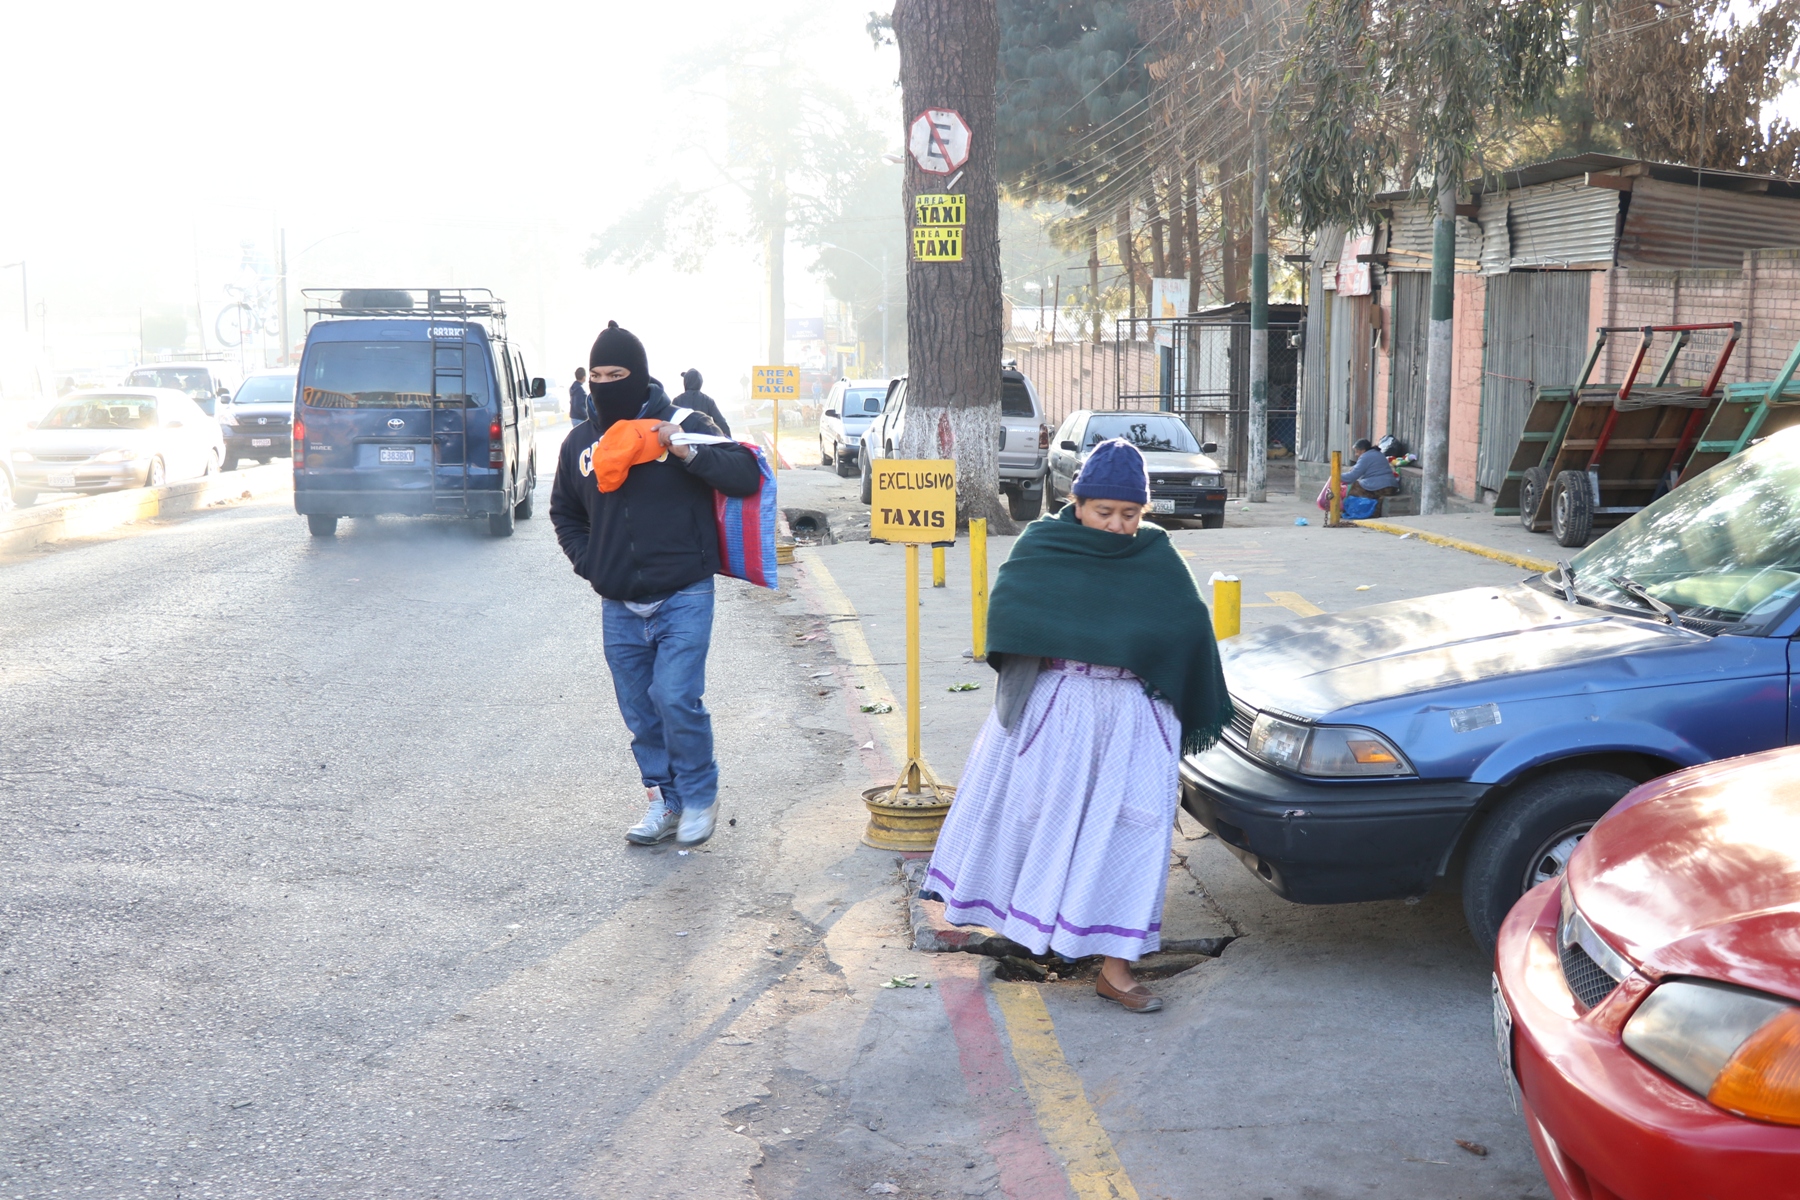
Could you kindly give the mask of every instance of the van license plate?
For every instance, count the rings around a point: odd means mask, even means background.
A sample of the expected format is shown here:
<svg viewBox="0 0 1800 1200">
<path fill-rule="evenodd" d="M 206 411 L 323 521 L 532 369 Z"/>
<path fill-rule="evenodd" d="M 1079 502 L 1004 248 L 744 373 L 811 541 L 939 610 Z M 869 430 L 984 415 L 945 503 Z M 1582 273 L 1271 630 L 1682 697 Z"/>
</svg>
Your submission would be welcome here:
<svg viewBox="0 0 1800 1200">
<path fill-rule="evenodd" d="M 410 464 L 415 462 L 415 449 L 411 447 L 382 447 L 379 452 L 379 462 L 384 463 L 397 463 Z"/>
<path fill-rule="evenodd" d="M 268 438 L 252 438 L 251 442 L 252 448 L 263 447 L 267 447 L 272 446 L 272 439 Z"/>
<path fill-rule="evenodd" d="M 1152 499 L 1151 504 L 1151 511 L 1160 514 L 1172 514 L 1175 509 L 1175 503 L 1173 499 Z"/>
<path fill-rule="evenodd" d="M 58 473 L 49 475 L 47 481 L 49 487 L 53 489 L 62 488 L 75 488 L 75 477 L 73 473 Z"/>
<path fill-rule="evenodd" d="M 1506 1082 L 1514 1111 L 1519 1112 L 1517 1080 L 1513 1060 L 1513 1018 L 1505 999 L 1496 973 L 1491 978 L 1491 986 L 1493 1009 L 1493 1032 L 1499 1064 Z"/>
</svg>

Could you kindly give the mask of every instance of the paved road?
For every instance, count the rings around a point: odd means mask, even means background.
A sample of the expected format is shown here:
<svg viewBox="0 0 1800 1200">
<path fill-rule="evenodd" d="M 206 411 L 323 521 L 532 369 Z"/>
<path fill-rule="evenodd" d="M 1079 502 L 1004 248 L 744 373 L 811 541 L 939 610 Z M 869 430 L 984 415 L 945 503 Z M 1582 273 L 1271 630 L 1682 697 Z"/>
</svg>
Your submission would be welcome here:
<svg viewBox="0 0 1800 1200">
<path fill-rule="evenodd" d="M 971 1132 L 922 1136 L 915 1147 L 880 1138 L 889 1054 L 929 1056 L 907 1040 L 909 993 L 874 987 L 908 968 L 893 857 L 858 848 L 845 764 L 861 776 L 844 698 L 811 679 L 826 664 L 795 597 L 722 582 L 711 679 L 729 824 L 700 852 L 628 849 L 620 835 L 643 804 L 600 650 L 597 597 L 569 572 L 544 519 L 547 481 L 534 519 L 508 541 L 488 538 L 484 525 L 396 519 L 345 522 L 337 540 L 313 541 L 283 499 L 269 500 L 0 566 L 0 1196 L 365 1197 L 751 1196 L 759 1174 L 788 1173 L 774 1195 L 834 1195 L 899 1178 L 913 1195 L 956 1195 L 988 1160 Z"/>
</svg>

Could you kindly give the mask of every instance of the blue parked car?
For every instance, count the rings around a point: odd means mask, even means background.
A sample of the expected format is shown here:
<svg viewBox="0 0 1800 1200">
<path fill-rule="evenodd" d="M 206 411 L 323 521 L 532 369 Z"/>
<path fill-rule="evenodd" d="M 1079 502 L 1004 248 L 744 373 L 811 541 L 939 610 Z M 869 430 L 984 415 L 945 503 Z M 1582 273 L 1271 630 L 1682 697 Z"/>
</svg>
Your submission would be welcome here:
<svg viewBox="0 0 1800 1200">
<path fill-rule="evenodd" d="M 485 289 L 306 289 L 305 295 L 317 301 L 301 361 L 293 434 L 294 503 L 316 537 L 332 537 L 339 517 L 383 514 L 485 516 L 493 536 L 510 536 L 515 520 L 531 518 L 536 477 L 533 401 L 545 395 L 545 381 L 528 375 L 522 354 L 506 338 L 504 306 Z"/>
<path fill-rule="evenodd" d="M 1592 823 L 1636 784 L 1678 768 L 1800 741 L 1793 641 L 1800 632 L 1800 428 L 1779 433 L 1664 496 L 1552 571 L 1506 588 L 1479 588 L 1299 620 L 1232 638 L 1221 646 L 1236 715 L 1223 741 L 1181 765 L 1183 805 L 1277 893 L 1300 903 L 1330 903 L 1416 896 L 1459 874 L 1468 923 L 1477 940 L 1491 947 L 1505 913 L 1526 889 L 1557 874 Z"/>
</svg>

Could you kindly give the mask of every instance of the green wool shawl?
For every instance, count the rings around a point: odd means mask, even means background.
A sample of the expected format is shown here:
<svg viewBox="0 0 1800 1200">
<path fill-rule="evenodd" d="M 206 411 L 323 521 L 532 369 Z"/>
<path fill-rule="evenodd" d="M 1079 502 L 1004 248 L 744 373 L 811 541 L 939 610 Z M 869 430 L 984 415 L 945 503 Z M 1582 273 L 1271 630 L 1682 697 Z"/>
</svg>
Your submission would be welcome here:
<svg viewBox="0 0 1800 1200">
<path fill-rule="evenodd" d="M 999 570 L 988 617 L 989 662 L 998 668 L 997 656 L 1014 655 L 1058 658 L 1127 669 L 1173 705 L 1181 721 L 1183 753 L 1195 753 L 1216 742 L 1232 711 L 1208 609 L 1192 575 L 1164 529 L 1145 523 L 1130 537 L 1081 526 L 1071 504 L 1057 514 L 1028 524 Z"/>
</svg>

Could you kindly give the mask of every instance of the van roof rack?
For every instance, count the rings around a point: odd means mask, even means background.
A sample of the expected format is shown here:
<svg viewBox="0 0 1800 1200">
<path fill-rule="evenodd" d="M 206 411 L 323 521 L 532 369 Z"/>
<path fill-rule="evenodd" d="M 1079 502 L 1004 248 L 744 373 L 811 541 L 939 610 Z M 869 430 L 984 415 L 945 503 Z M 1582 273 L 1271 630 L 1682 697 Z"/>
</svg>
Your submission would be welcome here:
<svg viewBox="0 0 1800 1200">
<path fill-rule="evenodd" d="M 313 303 L 304 309 L 310 316 L 327 317 L 360 316 L 474 318 L 505 319 L 505 304 L 484 288 L 305 288 L 301 294 Z"/>
</svg>

